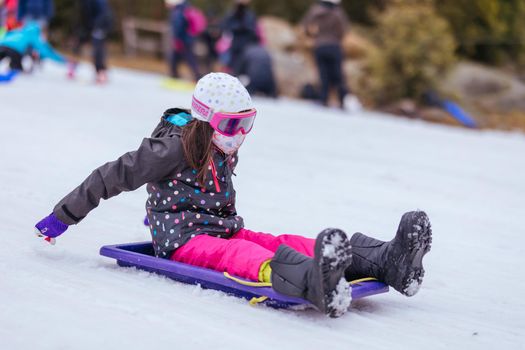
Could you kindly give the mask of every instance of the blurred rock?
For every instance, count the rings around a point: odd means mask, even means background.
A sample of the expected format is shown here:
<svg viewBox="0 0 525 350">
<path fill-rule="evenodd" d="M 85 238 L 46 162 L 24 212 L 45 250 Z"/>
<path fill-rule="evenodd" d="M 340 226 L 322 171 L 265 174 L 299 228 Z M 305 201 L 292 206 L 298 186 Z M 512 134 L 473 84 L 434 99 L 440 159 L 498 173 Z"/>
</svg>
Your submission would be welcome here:
<svg viewBox="0 0 525 350">
<path fill-rule="evenodd" d="M 260 20 L 260 24 L 263 31 L 263 36 L 266 41 L 266 46 L 272 51 L 289 51 L 299 46 L 298 43 L 298 39 L 295 31 L 292 25 L 281 19 L 274 17 L 262 17 Z"/>
<path fill-rule="evenodd" d="M 280 94 L 292 97 L 298 97 L 303 86 L 308 83 L 317 84 L 317 72 L 311 58 L 300 52 L 289 53 L 281 51 L 271 51 L 274 65 L 274 70 Z"/>
<path fill-rule="evenodd" d="M 525 83 L 516 75 L 511 74 L 499 69 L 468 62 L 461 62 L 454 68 L 440 84 L 440 90 L 458 102 L 464 108 L 473 112 L 484 127 L 508 129 L 519 128 L 525 131 Z"/>
<path fill-rule="evenodd" d="M 417 104 L 414 100 L 410 99 L 403 99 L 398 101 L 381 108 L 381 111 L 391 114 L 413 118 L 418 118 L 418 108 Z"/>
<path fill-rule="evenodd" d="M 387 106 L 381 109 L 383 112 L 409 118 L 425 120 L 425 121 L 456 126 L 461 126 L 461 124 L 443 109 L 435 107 L 425 107 L 420 105 L 413 100 L 409 99 L 403 99 Z"/>
<path fill-rule="evenodd" d="M 441 84 L 441 89 L 454 96 L 462 102 L 490 112 L 501 112 L 506 113 L 516 111 L 525 112 L 525 85 L 518 77 L 506 73 L 501 70 L 472 63 L 462 62 L 455 67 Z"/>
<path fill-rule="evenodd" d="M 360 82 L 364 77 L 365 73 L 365 62 L 361 60 L 356 60 L 346 59 L 343 64 L 343 71 L 348 87 L 352 93 L 359 97 L 361 100 L 368 101 L 368 98 L 362 94 L 359 88 Z"/>
<path fill-rule="evenodd" d="M 302 87 L 308 83 L 313 84 L 317 84 L 317 72 L 311 55 L 309 50 L 305 50 L 305 45 L 300 28 L 296 27 L 281 19 L 274 17 L 261 17 L 260 22 L 261 26 L 266 43 L 265 45 L 272 57 L 273 62 L 274 72 L 277 82 L 279 94 L 291 97 L 299 97 Z"/>
</svg>

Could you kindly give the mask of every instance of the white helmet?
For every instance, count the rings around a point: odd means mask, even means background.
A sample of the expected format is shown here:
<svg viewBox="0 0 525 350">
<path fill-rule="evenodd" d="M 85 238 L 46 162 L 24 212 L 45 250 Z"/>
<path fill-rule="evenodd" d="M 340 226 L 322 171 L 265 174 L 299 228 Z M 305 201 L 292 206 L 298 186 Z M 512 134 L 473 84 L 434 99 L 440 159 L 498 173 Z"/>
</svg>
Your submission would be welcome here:
<svg viewBox="0 0 525 350">
<path fill-rule="evenodd" d="M 220 112 L 237 113 L 243 111 L 249 110 L 254 108 L 250 94 L 238 79 L 226 73 L 210 73 L 199 80 L 194 90 L 191 111 L 193 117 L 200 120 L 209 122 L 213 112 Z"/>
</svg>

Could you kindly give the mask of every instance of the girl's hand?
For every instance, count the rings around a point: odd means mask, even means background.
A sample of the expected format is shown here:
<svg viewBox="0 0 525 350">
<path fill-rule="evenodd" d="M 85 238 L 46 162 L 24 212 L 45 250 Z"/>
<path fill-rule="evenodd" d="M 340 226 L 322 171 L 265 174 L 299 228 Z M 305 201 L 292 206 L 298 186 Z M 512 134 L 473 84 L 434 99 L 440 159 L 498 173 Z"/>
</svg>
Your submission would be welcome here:
<svg viewBox="0 0 525 350">
<path fill-rule="evenodd" d="M 59 236 L 67 230 L 68 226 L 62 222 L 52 213 L 40 221 L 35 225 L 35 232 L 38 237 L 44 238 L 44 240 L 53 245 L 57 242 L 55 238 Z"/>
</svg>

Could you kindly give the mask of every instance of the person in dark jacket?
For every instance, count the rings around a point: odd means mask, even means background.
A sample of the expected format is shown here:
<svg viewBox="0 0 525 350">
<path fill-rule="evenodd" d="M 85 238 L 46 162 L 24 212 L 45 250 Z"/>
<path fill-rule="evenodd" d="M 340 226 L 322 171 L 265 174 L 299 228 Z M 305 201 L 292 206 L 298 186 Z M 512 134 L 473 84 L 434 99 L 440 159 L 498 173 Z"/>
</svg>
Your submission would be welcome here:
<svg viewBox="0 0 525 350">
<path fill-rule="evenodd" d="M 248 46 L 244 51 L 241 59 L 239 63 L 239 76 L 244 76 L 247 80 L 246 87 L 250 94 L 261 94 L 268 97 L 277 98 L 277 89 L 273 69 L 272 59 L 268 51 L 261 44 L 254 44 Z"/>
<path fill-rule="evenodd" d="M 84 45 L 89 42 L 92 44 L 93 58 L 93 62 L 96 73 L 96 82 L 102 84 L 107 83 L 107 61 L 106 40 L 111 29 L 112 25 L 112 14 L 111 9 L 107 0 L 77 0 L 76 9 L 78 17 L 77 26 L 75 30 L 75 39 L 73 49 L 73 53 L 76 57 L 80 56 Z M 75 78 L 76 68 L 78 63 L 78 59 L 71 59 L 68 75 L 71 79 Z"/>
<path fill-rule="evenodd" d="M 206 65 L 207 71 L 213 71 L 216 63 L 219 62 L 219 53 L 217 49 L 217 44 L 221 38 L 222 34 L 222 18 L 218 14 L 218 9 L 214 9 L 207 12 L 207 20 L 208 24 L 205 31 L 202 34 L 202 39 L 206 46 L 207 50 L 206 61 Z"/>
<path fill-rule="evenodd" d="M 166 4 L 170 11 L 170 23 L 172 32 L 173 40 L 172 54 L 170 60 L 171 77 L 175 78 L 179 78 L 178 67 L 181 62 L 185 61 L 192 71 L 195 80 L 199 80 L 200 76 L 197 60 L 194 53 L 194 48 L 195 38 L 190 33 L 190 23 L 187 14 L 189 5 L 187 0 L 166 0 Z"/>
<path fill-rule="evenodd" d="M 236 0 L 236 5 L 233 11 L 226 16 L 223 23 L 223 33 L 231 37 L 231 45 L 228 51 L 227 65 L 233 75 L 239 75 L 240 65 L 243 58 L 244 50 L 250 45 L 254 43 L 260 43 L 260 39 L 258 31 L 257 18 L 255 14 L 249 7 L 250 0 Z"/>
<path fill-rule="evenodd" d="M 346 312 L 351 301 L 349 283 L 344 278 L 370 275 L 388 283 L 405 295 L 411 296 L 417 292 L 423 277 L 422 257 L 430 248 L 431 230 L 427 215 L 421 211 L 404 214 L 395 238 L 389 242 L 381 242 L 358 233 L 349 240 L 344 232 L 338 229 L 327 229 L 321 232 L 315 240 L 295 235 L 273 235 L 247 230 L 236 209 L 236 195 L 232 180 L 233 172 L 238 160 L 238 149 L 252 129 L 257 114 L 249 94 L 238 79 L 224 73 L 211 73 L 199 80 L 194 91 L 190 111 L 182 109 L 171 109 L 165 112 L 150 138 L 145 138 L 137 150 L 125 154 L 115 161 L 106 164 L 93 171 L 82 183 L 55 206 L 51 214 L 36 224 L 37 234 L 51 243 L 71 225 L 77 224 L 104 199 L 109 199 L 124 191 L 132 191 L 147 183 L 146 211 L 156 256 L 232 274 L 240 277 L 272 284 L 273 289 L 283 294 L 307 299 L 321 311 L 332 317 L 338 317 Z M 357 249 L 352 257 L 352 241 Z"/>
<path fill-rule="evenodd" d="M 344 109 L 344 101 L 348 92 L 342 70 L 343 54 L 341 43 L 348 26 L 348 20 L 346 15 L 339 5 L 340 0 L 321 0 L 312 6 L 302 21 L 306 34 L 314 38 L 314 53 L 319 73 L 321 84 L 321 104 L 328 105 L 329 92 L 331 87 L 336 87 L 339 99 L 340 107 Z"/>
</svg>

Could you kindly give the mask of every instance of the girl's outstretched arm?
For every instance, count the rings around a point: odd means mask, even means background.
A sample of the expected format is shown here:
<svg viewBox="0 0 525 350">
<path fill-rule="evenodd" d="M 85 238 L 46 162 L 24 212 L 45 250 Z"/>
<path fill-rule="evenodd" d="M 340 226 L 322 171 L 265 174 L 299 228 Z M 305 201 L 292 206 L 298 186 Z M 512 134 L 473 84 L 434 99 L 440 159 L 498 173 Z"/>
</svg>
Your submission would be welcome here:
<svg viewBox="0 0 525 350">
<path fill-rule="evenodd" d="M 132 191 L 149 182 L 161 180 L 173 173 L 182 162 L 184 154 L 181 142 L 179 137 L 164 137 L 162 138 L 145 138 L 137 150 L 125 154 L 116 160 L 105 164 L 93 171 L 83 182 L 56 205 L 53 211 L 54 216 L 67 225 L 77 224 L 92 210 L 98 206 L 101 199 L 107 199 L 115 196 L 125 191 Z"/>
</svg>

